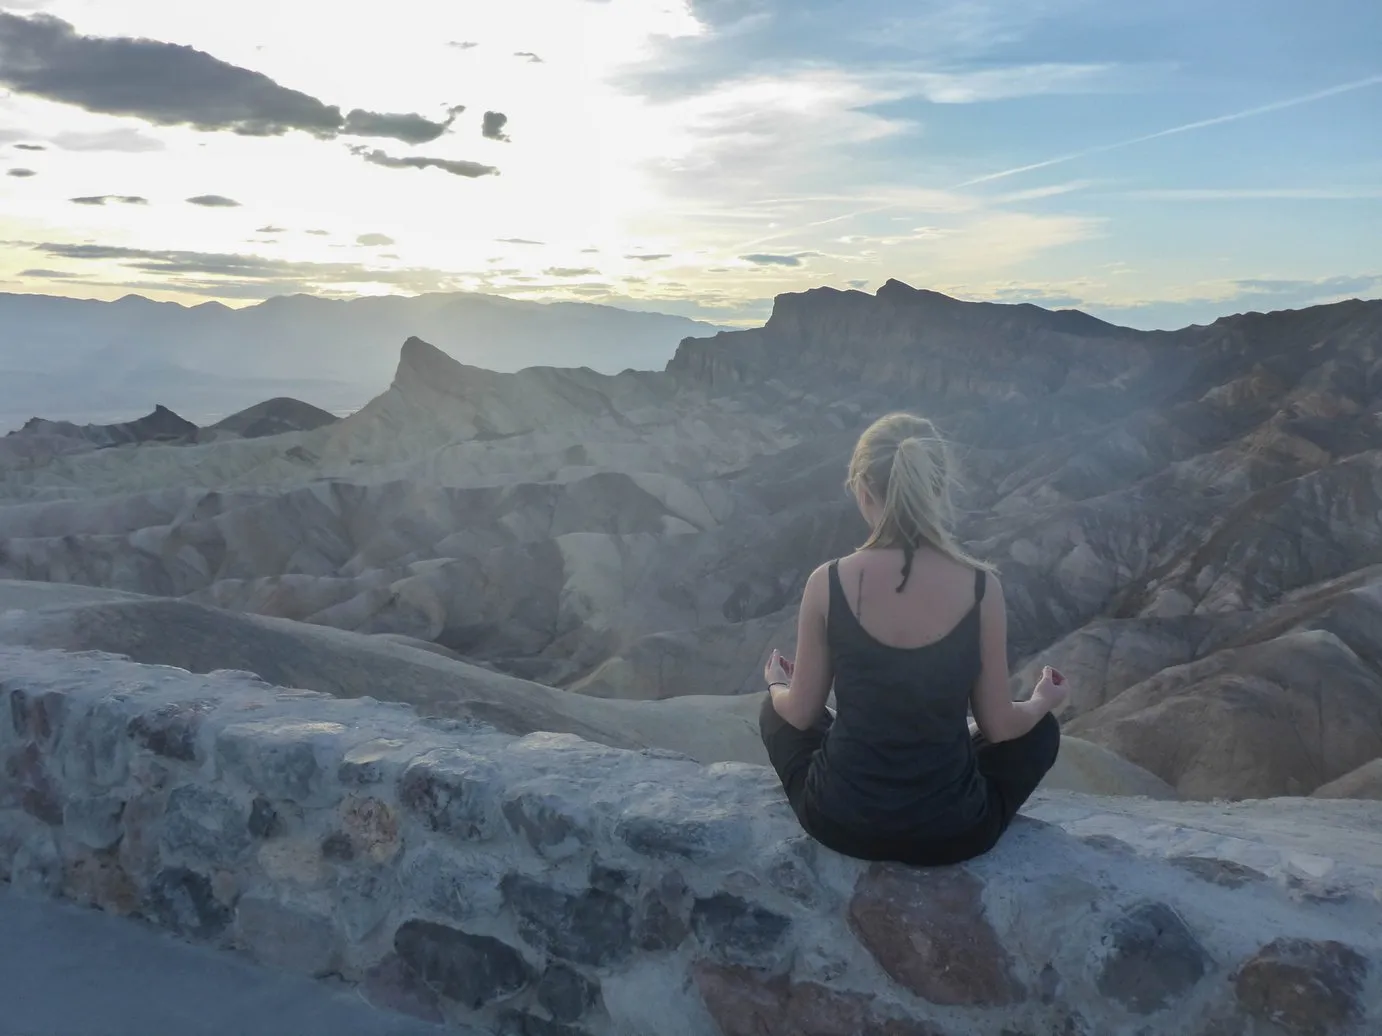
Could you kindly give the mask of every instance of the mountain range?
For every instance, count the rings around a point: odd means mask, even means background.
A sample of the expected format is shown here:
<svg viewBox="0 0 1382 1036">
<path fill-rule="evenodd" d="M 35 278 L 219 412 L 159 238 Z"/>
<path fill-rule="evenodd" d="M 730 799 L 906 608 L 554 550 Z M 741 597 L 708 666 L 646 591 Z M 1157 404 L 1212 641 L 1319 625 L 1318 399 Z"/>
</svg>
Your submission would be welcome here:
<svg viewBox="0 0 1382 1036">
<path fill-rule="evenodd" d="M 466 363 L 504 372 L 540 365 L 585 366 L 604 372 L 662 368 L 682 337 L 714 331 L 713 326 L 682 318 L 584 303 L 539 303 L 473 293 L 328 299 L 304 295 L 283 296 L 237 309 L 213 301 L 190 307 L 129 295 L 114 302 L 0 293 L 0 432 L 37 416 L 103 424 L 130 420 L 159 400 L 202 425 L 274 396 L 305 396 L 334 413 L 346 413 L 366 402 L 391 375 L 397 343 L 416 333 Z"/>
<path fill-rule="evenodd" d="M 154 595 L 165 602 L 75 601 L 66 617 L 14 619 L 0 637 L 79 649 L 135 644 L 146 662 L 253 669 L 250 633 L 174 638 L 171 608 L 199 609 L 187 629 L 279 620 L 278 631 L 334 626 L 334 635 L 426 654 L 430 665 L 596 708 L 684 703 L 697 717 L 702 758 L 755 758 L 745 707 L 769 648 L 792 649 L 796 604 L 809 571 L 860 542 L 865 530 L 841 483 L 853 440 L 872 417 L 901 406 L 933 416 L 956 446 L 965 471 L 960 534 L 971 549 L 998 563 L 1008 602 L 1014 698 L 1023 696 L 1043 663 L 1064 669 L 1076 690 L 1063 718 L 1072 751 L 1102 774 L 1091 782 L 1202 799 L 1382 793 L 1382 301 L 1352 301 L 1298 311 L 1236 316 L 1174 332 L 1129 331 L 1075 312 L 960 301 L 891 280 L 875 294 L 819 289 L 780 297 L 765 327 L 684 339 L 662 372 L 543 367 L 503 373 L 464 364 L 416 335 L 405 341 L 389 388 L 344 420 L 281 434 L 0 458 L 0 578 Z M 375 681 L 374 695 L 408 701 L 415 679 Z"/>
</svg>

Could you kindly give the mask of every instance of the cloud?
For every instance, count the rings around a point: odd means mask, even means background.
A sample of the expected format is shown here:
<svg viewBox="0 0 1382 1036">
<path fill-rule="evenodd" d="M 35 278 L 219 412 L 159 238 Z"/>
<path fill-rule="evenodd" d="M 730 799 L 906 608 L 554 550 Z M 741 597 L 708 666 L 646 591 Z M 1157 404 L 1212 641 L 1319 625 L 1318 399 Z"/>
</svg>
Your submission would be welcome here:
<svg viewBox="0 0 1382 1036">
<path fill-rule="evenodd" d="M 792 254 L 773 254 L 759 253 L 743 255 L 739 257 L 742 261 L 761 266 L 801 267 L 806 258 L 818 256 L 820 253 L 810 252 L 803 252 Z"/>
<path fill-rule="evenodd" d="M 1126 192 L 1124 197 L 1140 200 L 1169 201 L 1275 200 L 1369 200 L 1382 198 L 1382 187 L 1287 187 L 1283 188 L 1242 188 L 1137 190 Z"/>
<path fill-rule="evenodd" d="M 562 267 L 550 267 L 544 270 L 544 275 L 555 277 L 569 278 L 591 276 L 600 274 L 597 269 L 586 267 L 582 268 Z"/>
<path fill-rule="evenodd" d="M 267 225 L 256 229 L 255 233 L 264 234 L 270 234 L 283 233 L 287 232 L 287 228 L 280 227 L 272 225 Z"/>
<path fill-rule="evenodd" d="M 482 135 L 486 138 L 502 141 L 506 141 L 510 139 L 503 131 L 508 121 L 507 115 L 493 111 L 486 111 L 483 120 Z"/>
<path fill-rule="evenodd" d="M 90 206 L 103 206 L 109 201 L 131 205 L 147 205 L 149 200 L 140 196 L 127 196 L 103 195 L 101 196 L 91 196 L 75 197 L 69 200 L 76 204 Z"/>
<path fill-rule="evenodd" d="M 665 259 L 671 257 L 671 253 L 657 253 L 655 254 L 631 254 L 623 256 L 625 259 L 642 261 L 647 262 Z"/>
<path fill-rule="evenodd" d="M 849 287 L 856 290 L 861 290 L 867 287 L 871 282 L 867 279 L 856 279 L 847 281 L 848 288 Z"/>
<path fill-rule="evenodd" d="M 380 233 L 368 233 L 357 236 L 356 243 L 363 246 L 387 246 L 395 244 L 395 240 L 388 236 Z"/>
<path fill-rule="evenodd" d="M 210 194 L 192 197 L 185 200 L 189 203 L 203 207 L 240 207 L 240 203 L 233 199 L 219 195 Z"/>
<path fill-rule="evenodd" d="M 479 46 L 479 42 L 469 41 L 448 41 L 447 46 L 462 50 L 468 50 Z"/>
<path fill-rule="evenodd" d="M 462 275 L 427 268 L 375 269 L 362 264 L 300 262 L 246 254 L 144 249 L 100 244 L 29 243 L 28 248 L 52 259 L 116 263 L 130 271 L 159 276 L 159 282 L 129 283 L 130 288 L 155 288 L 210 297 L 263 298 L 294 292 L 311 293 L 335 285 L 387 285 L 420 292 L 456 289 Z"/>
<path fill-rule="evenodd" d="M 416 114 L 376 113 L 355 109 L 348 114 L 342 131 L 345 135 L 392 138 L 414 145 L 428 143 L 438 138 L 452 126 L 457 116 L 465 110 L 465 106 L 457 105 L 447 109 L 447 118 L 442 122 L 435 122 Z"/>
<path fill-rule="evenodd" d="M 86 36 L 78 33 L 70 23 L 43 13 L 26 19 L 0 10 L 0 83 L 19 93 L 75 106 L 97 113 L 137 117 L 157 125 L 185 125 L 204 131 L 227 131 L 246 136 L 279 136 L 295 129 L 326 140 L 342 135 L 391 137 L 413 144 L 434 140 L 450 127 L 454 112 L 442 123 L 416 115 L 381 114 L 357 110 L 344 117 L 339 107 L 281 85 L 264 74 L 237 66 L 191 47 L 142 38 Z"/>
<path fill-rule="evenodd" d="M 65 271 L 41 268 L 30 268 L 20 272 L 18 276 L 26 278 L 45 279 L 77 279 L 87 275 L 76 273 Z"/>
<path fill-rule="evenodd" d="M 46 151 L 47 147 L 44 145 L 40 145 L 24 143 L 18 143 L 13 146 L 18 150 L 38 152 Z"/>
<path fill-rule="evenodd" d="M 310 235 L 319 236 L 329 236 L 330 231 L 322 229 L 310 229 L 305 232 Z"/>
<path fill-rule="evenodd" d="M 17 178 L 26 178 L 38 175 L 35 170 L 24 168 L 13 168 L 8 170 L 6 175 Z"/>
<path fill-rule="evenodd" d="M 133 128 L 119 128 L 106 131 L 92 132 L 62 132 L 52 138 L 55 145 L 61 149 L 71 151 L 110 151 L 130 153 L 141 153 L 165 150 L 164 142 L 148 136 Z"/>
<path fill-rule="evenodd" d="M 514 52 L 513 56 L 527 59 L 529 63 L 544 63 L 544 59 L 535 53 L 527 51 Z"/>
<path fill-rule="evenodd" d="M 530 239 L 518 238 L 504 238 L 496 239 L 497 242 L 510 244 L 530 246 L 540 246 L 545 244 L 545 242 Z"/>
<path fill-rule="evenodd" d="M 499 170 L 495 167 L 475 162 L 415 156 L 403 157 L 393 157 L 378 149 L 372 150 L 357 146 L 351 148 L 351 152 L 371 163 L 385 168 L 402 169 L 418 169 L 437 168 L 453 175 L 470 178 L 474 178 L 498 174 Z"/>
</svg>

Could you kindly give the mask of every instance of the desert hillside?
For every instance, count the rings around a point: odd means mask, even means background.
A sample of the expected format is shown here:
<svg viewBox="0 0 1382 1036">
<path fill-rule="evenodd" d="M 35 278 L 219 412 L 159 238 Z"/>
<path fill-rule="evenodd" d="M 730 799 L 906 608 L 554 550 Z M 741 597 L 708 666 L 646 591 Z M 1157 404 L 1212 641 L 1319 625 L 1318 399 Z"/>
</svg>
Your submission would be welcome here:
<svg viewBox="0 0 1382 1036">
<path fill-rule="evenodd" d="M 962 302 L 891 281 L 874 295 L 822 289 L 780 297 L 766 327 L 684 340 L 664 373 L 540 368 L 505 374 L 463 365 L 417 337 L 405 342 L 391 386 L 342 421 L 256 438 L 226 435 L 65 451 L 0 450 L 0 579 L 78 584 L 334 628 L 532 688 L 540 684 L 579 699 L 694 699 L 698 710 L 759 688 L 758 669 L 768 647 L 791 648 L 796 600 L 811 568 L 857 543 L 864 531 L 842 487 L 845 462 L 857 432 L 879 412 L 902 406 L 931 415 L 960 447 L 967 474 L 963 539 L 1000 565 L 1009 603 L 1015 695 L 1042 663 L 1058 664 L 1076 681 L 1066 731 L 1149 772 L 1186 798 L 1259 797 L 1376 789 L 1382 727 L 1382 302 L 1350 302 L 1299 311 L 1238 316 L 1176 332 L 1132 332 L 1072 311 Z M 9 625 L 11 639 L 93 648 L 98 621 Z M 565 712 L 594 730 L 616 712 Z"/>
</svg>

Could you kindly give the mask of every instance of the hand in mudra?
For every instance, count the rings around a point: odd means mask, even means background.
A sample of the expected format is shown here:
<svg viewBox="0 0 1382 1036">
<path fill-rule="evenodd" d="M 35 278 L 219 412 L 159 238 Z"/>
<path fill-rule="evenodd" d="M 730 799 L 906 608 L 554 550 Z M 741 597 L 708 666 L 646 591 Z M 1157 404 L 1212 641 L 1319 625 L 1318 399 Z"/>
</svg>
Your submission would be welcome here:
<svg viewBox="0 0 1382 1036">
<path fill-rule="evenodd" d="M 777 684 L 785 684 L 790 685 L 791 678 L 794 667 L 792 660 L 784 656 L 775 648 L 771 653 L 764 670 L 765 681 L 770 685 Z"/>
<path fill-rule="evenodd" d="M 1043 700 L 1052 712 L 1059 710 L 1069 699 L 1069 685 L 1064 676 L 1050 666 L 1045 666 L 1042 675 L 1033 693 L 1033 698 Z"/>
</svg>

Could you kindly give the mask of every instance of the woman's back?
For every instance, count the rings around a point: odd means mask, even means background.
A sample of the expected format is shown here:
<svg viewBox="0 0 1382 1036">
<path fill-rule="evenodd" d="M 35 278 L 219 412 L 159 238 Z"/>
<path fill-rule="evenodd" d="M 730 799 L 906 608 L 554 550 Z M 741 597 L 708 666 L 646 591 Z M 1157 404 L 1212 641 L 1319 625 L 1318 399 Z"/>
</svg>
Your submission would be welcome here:
<svg viewBox="0 0 1382 1036">
<path fill-rule="evenodd" d="M 838 713 L 807 780 L 810 808 L 841 827 L 893 835 L 943 837 L 975 825 L 985 808 L 985 792 L 977 770 L 967 719 L 970 696 L 980 672 L 980 607 L 986 575 L 931 549 L 916 552 L 898 589 L 906 558 L 901 550 L 868 549 L 831 564 L 827 636 Z"/>
</svg>

